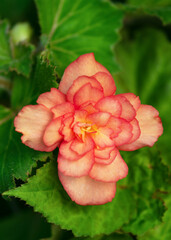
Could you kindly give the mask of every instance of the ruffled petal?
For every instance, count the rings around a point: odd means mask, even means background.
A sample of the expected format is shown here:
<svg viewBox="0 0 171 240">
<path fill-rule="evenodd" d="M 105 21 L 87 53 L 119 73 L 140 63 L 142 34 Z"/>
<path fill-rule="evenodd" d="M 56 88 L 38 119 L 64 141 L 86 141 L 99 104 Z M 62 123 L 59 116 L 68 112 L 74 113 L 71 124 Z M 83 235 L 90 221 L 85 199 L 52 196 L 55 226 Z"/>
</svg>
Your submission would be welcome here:
<svg viewBox="0 0 171 240">
<path fill-rule="evenodd" d="M 161 136 L 163 132 L 163 129 L 160 117 L 158 111 L 153 107 L 149 105 L 141 105 L 137 112 L 137 116 L 136 117 L 138 121 L 141 133 L 139 138 L 135 141 L 129 144 L 121 146 L 120 149 L 126 151 L 132 151 L 141 148 L 145 146 L 149 146 L 152 147 L 157 140 L 159 136 Z"/>
<path fill-rule="evenodd" d="M 59 90 L 65 94 L 66 94 L 68 90 L 71 86 L 72 85 L 74 80 L 78 78 L 80 76 L 92 76 L 96 74 L 98 72 L 104 72 L 110 74 L 107 69 L 95 60 L 94 55 L 93 53 L 90 53 L 82 55 L 80 57 L 73 62 L 65 69 L 64 74 L 61 81 L 59 85 Z"/>
<path fill-rule="evenodd" d="M 77 204 L 82 205 L 99 205 L 104 204 L 108 202 L 111 202 L 115 195 L 116 189 L 116 183 L 106 183 L 94 180 L 88 176 L 79 177 L 79 178 L 72 177 L 66 176 L 59 171 L 58 170 L 58 175 L 61 182 L 64 188 L 70 197 L 73 202 L 74 200 Z"/>
<path fill-rule="evenodd" d="M 68 103 L 70 102 L 67 102 L 63 103 L 52 108 L 51 111 L 53 112 L 54 116 L 54 118 L 57 118 L 69 113 L 73 113 L 75 110 L 75 109 L 73 105 L 74 104 Z"/>
<path fill-rule="evenodd" d="M 128 121 L 132 121 L 135 117 L 136 116 L 136 112 L 132 104 L 128 101 L 126 97 L 125 98 L 122 94 L 118 94 L 118 95 L 113 96 L 113 99 L 118 100 L 121 105 L 122 109 L 122 111 L 120 117 Z"/>
<path fill-rule="evenodd" d="M 114 145 L 114 141 L 110 138 L 113 133 L 113 130 L 109 128 L 102 127 L 100 128 L 99 128 L 97 133 L 93 134 L 92 133 L 92 137 L 97 147 L 101 148 L 110 147 Z"/>
<path fill-rule="evenodd" d="M 110 151 L 109 157 L 105 159 L 106 158 L 95 157 L 95 161 L 96 163 L 104 165 L 105 164 L 106 165 L 110 164 L 114 161 L 117 154 L 117 152 L 115 148 L 116 147 L 113 147 L 111 153 Z"/>
<path fill-rule="evenodd" d="M 83 104 L 88 102 L 91 103 L 96 103 L 98 101 L 102 98 L 103 98 L 103 92 L 100 90 L 96 88 L 92 87 L 90 83 L 88 83 L 86 84 L 78 90 L 76 94 L 74 96 L 74 104 L 77 106 L 79 106 Z"/>
<path fill-rule="evenodd" d="M 127 98 L 127 99 L 132 105 L 136 111 L 137 111 L 141 104 L 139 97 L 132 93 L 123 93 L 125 94 L 120 94 L 120 96 L 123 96 Z"/>
<path fill-rule="evenodd" d="M 28 146 L 36 150 L 42 151 L 46 151 L 48 152 L 53 150 L 56 148 L 57 144 L 55 144 L 49 147 L 44 144 L 43 139 L 44 132 L 47 126 L 50 122 L 52 119 L 52 113 L 45 107 L 41 105 L 30 105 L 26 106 L 19 112 L 14 121 L 14 125 L 17 131 L 23 134 L 21 138 L 23 143 Z"/>
<path fill-rule="evenodd" d="M 123 119 L 121 119 L 119 120 L 121 125 L 119 127 L 121 131 L 119 132 L 117 136 L 113 138 L 114 143 L 117 147 L 118 146 L 128 143 L 131 139 L 133 135 L 132 132 L 133 128 L 131 124 L 125 120 Z"/>
<path fill-rule="evenodd" d="M 46 92 L 42 94 L 38 97 L 37 102 L 39 104 L 41 104 L 50 109 L 51 108 L 55 106 L 56 105 L 64 103 L 66 100 L 66 96 L 61 92 L 57 89 L 52 87 L 50 92 Z"/>
<path fill-rule="evenodd" d="M 68 142 L 74 139 L 75 136 L 71 127 L 71 126 L 73 122 L 74 118 L 73 116 L 70 116 L 66 118 L 63 120 L 63 128 L 61 130 L 61 134 L 62 134 L 64 138 L 65 139 L 63 140 Z"/>
<path fill-rule="evenodd" d="M 103 90 L 102 87 L 98 81 L 94 78 L 92 77 L 82 76 L 80 77 L 79 77 L 75 80 L 74 81 L 70 88 L 69 89 L 67 93 L 67 97 L 68 101 L 72 102 L 73 104 L 73 100 L 74 96 L 79 89 L 85 85 L 85 84 L 90 83 L 92 87 L 94 87 L 102 91 Z"/>
<path fill-rule="evenodd" d="M 86 103 L 80 106 L 80 109 L 84 110 L 89 114 L 93 113 L 98 112 L 98 108 L 97 110 L 92 104 L 88 102 L 89 103 Z"/>
<path fill-rule="evenodd" d="M 132 127 L 132 135 L 133 135 L 131 139 L 130 138 L 129 143 L 131 143 L 138 139 L 139 138 L 141 133 L 138 121 L 136 118 L 134 119 L 130 122 L 129 122 Z"/>
<path fill-rule="evenodd" d="M 117 151 L 117 154 L 115 158 L 112 162 L 111 164 L 106 165 L 95 163 L 92 168 L 89 174 L 90 177 L 96 180 L 106 182 L 115 182 L 121 179 L 126 177 L 128 173 L 128 169 L 127 165 L 119 153 L 120 152 L 116 150 L 115 150 L 111 153 L 115 155 Z"/>
<path fill-rule="evenodd" d="M 100 72 L 96 73 L 93 77 L 95 77 L 101 85 L 103 87 L 104 95 L 105 96 L 110 96 L 114 94 L 115 94 L 116 88 L 115 83 L 111 75 L 108 74 L 104 72 Z"/>
<path fill-rule="evenodd" d="M 111 150 L 112 152 L 115 148 L 113 145 L 112 147 L 100 148 L 97 149 L 96 147 L 94 150 L 94 154 L 96 158 L 107 159 L 110 157 Z"/>
<path fill-rule="evenodd" d="M 60 146 L 59 149 L 60 154 L 66 159 L 73 161 L 78 160 L 80 158 L 82 157 L 76 153 L 76 152 L 71 149 L 71 147 L 72 141 L 68 142 L 63 141 Z"/>
<path fill-rule="evenodd" d="M 82 155 L 94 148 L 94 144 L 93 140 L 89 137 L 85 137 L 85 141 L 84 142 L 80 141 L 77 139 L 75 139 L 73 140 L 70 148 L 79 155 Z"/>
<path fill-rule="evenodd" d="M 112 139 L 118 136 L 118 135 L 122 130 L 122 120 L 118 119 L 120 118 L 111 117 L 110 118 L 107 124 L 107 127 L 113 130 L 113 132 L 111 136 Z"/>
<path fill-rule="evenodd" d="M 107 112 L 111 114 L 111 115 L 115 117 L 119 117 L 120 116 L 122 112 L 122 108 L 121 105 L 118 100 L 116 100 L 116 99 L 112 97 L 114 96 L 111 97 L 107 97 L 103 98 L 99 101 L 97 103 L 94 107 L 103 112 Z"/>
<path fill-rule="evenodd" d="M 62 139 L 63 138 L 59 132 L 59 131 L 61 127 L 62 122 L 62 118 L 60 117 L 56 119 L 55 119 L 50 122 L 46 128 L 44 133 L 43 140 L 45 144 L 45 145 L 50 146 L 56 143 L 58 143 L 59 144 Z"/>
<path fill-rule="evenodd" d="M 83 155 L 79 160 L 75 161 L 72 161 L 68 160 L 59 154 L 58 159 L 58 168 L 60 172 L 68 176 L 76 177 L 80 177 L 83 176 L 88 175 L 89 172 L 92 167 L 92 166 L 94 162 L 94 155 L 92 150 Z"/>
<path fill-rule="evenodd" d="M 101 112 L 96 112 L 98 113 L 93 113 L 88 116 L 87 119 L 89 121 L 93 124 L 94 124 L 99 127 L 106 126 L 107 122 L 108 122 L 111 115 L 109 113 Z"/>
</svg>

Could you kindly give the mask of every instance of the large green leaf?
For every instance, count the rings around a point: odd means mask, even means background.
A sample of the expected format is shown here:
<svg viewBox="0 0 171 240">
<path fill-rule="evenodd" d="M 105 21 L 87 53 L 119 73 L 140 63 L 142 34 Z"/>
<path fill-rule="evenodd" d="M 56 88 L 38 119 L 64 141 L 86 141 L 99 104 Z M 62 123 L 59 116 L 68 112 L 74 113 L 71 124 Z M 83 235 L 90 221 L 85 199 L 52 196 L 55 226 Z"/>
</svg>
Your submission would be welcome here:
<svg viewBox="0 0 171 240">
<path fill-rule="evenodd" d="M 171 23 L 171 1 L 169 0 L 145 0 L 141 1 L 137 0 L 127 0 L 125 5 L 124 8 L 127 11 L 125 12 L 129 11 L 133 12 L 137 10 L 140 10 L 148 14 L 159 17 L 164 22 L 162 23 L 167 24 Z"/>
<path fill-rule="evenodd" d="M 115 76 L 115 78 L 119 92 L 132 92 L 139 96 L 143 104 L 149 104 L 154 106 L 159 111 L 162 121 L 164 128 L 164 133 L 159 139 L 157 145 L 163 156 L 163 161 L 169 165 L 170 165 L 171 153 L 170 143 L 171 141 L 171 116 L 170 112 L 171 98 L 170 90 L 171 92 L 171 44 L 162 32 L 152 29 L 146 29 L 140 32 L 138 31 L 135 35 L 135 39 L 131 39 L 127 38 L 118 44 L 115 54 L 121 67 L 121 72 Z"/>
<path fill-rule="evenodd" d="M 37 63 L 32 75 L 29 79 L 16 75 L 13 80 L 14 80 L 14 86 L 12 91 L 12 95 L 11 102 L 12 110 L 6 108 L 2 106 L 0 108 L 0 156 L 1 154 L 0 163 L 0 191 L 2 192 L 15 186 L 14 182 L 14 178 L 19 178 L 25 181 L 33 167 L 36 166 L 36 160 L 45 160 L 52 153 L 47 153 L 36 151 L 22 144 L 20 137 L 22 135 L 16 132 L 15 132 L 13 124 L 14 118 L 16 111 L 20 110 L 24 105 L 29 104 L 34 104 L 36 100 L 40 93 L 44 92 L 49 91 L 51 87 L 57 86 L 56 77 L 53 75 L 54 69 L 45 63 L 41 63 L 41 61 L 38 57 Z"/>
<path fill-rule="evenodd" d="M 166 206 L 168 209 L 165 214 L 163 218 L 163 223 L 155 228 L 150 230 L 143 235 L 138 237 L 138 240 L 162 240 L 160 239 L 169 240 L 171 239 L 171 217 L 170 219 L 171 213 L 171 197 L 170 195 L 166 195 L 164 198 Z"/>
<path fill-rule="evenodd" d="M 29 76 L 31 70 L 32 60 L 32 54 L 34 47 L 31 45 L 26 45 L 23 43 L 14 46 L 11 40 L 10 39 L 9 30 L 9 26 L 7 22 L 3 21 L 0 25 L 0 72 L 16 71 L 17 73 L 22 74 L 27 77 Z"/>
<path fill-rule="evenodd" d="M 161 223 L 163 214 L 164 214 L 165 208 L 162 201 L 156 196 L 158 191 L 167 189 L 168 181 L 168 169 L 161 161 L 160 153 L 154 147 L 153 149 L 145 148 L 135 152 L 122 152 L 124 158 L 128 165 L 129 169 L 129 173 L 127 178 L 123 179 L 122 185 L 129 188 L 133 193 L 136 200 L 136 215 L 132 216 L 129 223 L 124 225 L 123 228 L 124 231 L 133 233 L 133 234 L 137 235 L 141 234 L 145 232 L 149 229 Z"/>
<path fill-rule="evenodd" d="M 60 76 L 62 75 L 65 68 L 74 60 L 82 54 L 94 52 L 96 59 L 113 72 L 118 68 L 112 54 L 112 48 L 118 39 L 118 34 L 117 32 L 121 26 L 123 15 L 121 11 L 107 1 L 97 0 L 77 0 L 73 1 L 67 0 L 55 0 L 49 4 L 49 0 L 35 0 L 37 5 L 39 16 L 42 33 L 42 40 L 46 48 L 43 53 L 44 57 L 49 59 L 51 63 L 57 66 L 57 69 Z"/>
<path fill-rule="evenodd" d="M 48 163 L 45 166 L 38 170 L 36 176 L 31 177 L 28 182 L 20 187 L 5 193 L 5 195 L 14 196 L 23 199 L 30 205 L 34 207 L 35 211 L 41 212 L 47 219 L 50 222 L 60 225 L 62 229 L 71 229 L 76 236 L 92 236 L 103 233 L 109 234 L 118 229 L 125 223 L 124 227 L 127 232 L 130 228 L 134 233 L 134 229 L 142 233 L 146 231 L 150 228 L 160 223 L 164 211 L 164 207 L 161 201 L 152 197 L 156 190 L 164 187 L 167 177 L 167 168 L 164 167 L 161 162 L 157 152 L 149 152 L 146 149 L 135 154 L 125 154 L 130 171 L 127 178 L 119 181 L 116 195 L 112 202 L 99 206 L 80 206 L 71 201 L 66 193 L 63 189 L 58 179 L 56 161 Z M 139 215 L 141 220 L 141 225 L 139 222 Z M 127 223 L 131 220 L 130 224 Z"/>
<path fill-rule="evenodd" d="M 33 211 L 28 210 L 27 211 L 19 212 L 20 213 L 5 218 L 0 220 L 0 238 L 3 240 L 40 240 L 40 238 L 47 237 L 50 235 L 50 224 L 47 223 L 44 218 L 43 218 L 38 214 L 31 212 Z"/>
<path fill-rule="evenodd" d="M 54 68 L 44 62 L 38 57 L 36 66 L 33 71 L 29 79 L 27 79 L 22 76 L 16 75 L 13 80 L 13 86 L 11 100 L 11 105 L 12 109 L 16 110 L 20 110 L 24 105 L 33 104 L 35 104 L 37 99 L 40 94 L 49 91 L 52 87 L 56 87 L 56 89 L 58 85 L 56 77 L 54 74 Z"/>
<path fill-rule="evenodd" d="M 42 213 L 48 220 L 48 221 L 56 224 L 60 224 L 62 228 L 70 230 L 71 229 L 76 236 L 93 236 L 97 234 L 104 233 L 108 234 L 121 227 L 121 225 L 129 220 L 130 215 L 134 214 L 134 210 L 135 202 L 132 193 L 127 189 L 118 189 L 115 199 L 110 203 L 104 205 L 96 206 L 80 206 L 71 201 L 66 193 L 63 189 L 58 179 L 56 161 L 48 163 L 42 168 L 38 170 L 36 176 L 29 179 L 27 184 L 22 185 L 22 187 L 10 191 L 6 193 L 8 195 L 18 197 L 26 201 L 29 205 L 34 206 L 34 210 Z"/>
<path fill-rule="evenodd" d="M 99 236 L 91 238 L 89 237 L 85 238 L 81 237 L 83 238 L 73 238 L 69 240 L 132 240 L 134 239 L 130 236 L 132 235 L 121 233 L 114 233 L 108 236 L 106 235 Z M 57 240 L 57 238 L 55 239 L 49 239 L 52 240 Z"/>
</svg>

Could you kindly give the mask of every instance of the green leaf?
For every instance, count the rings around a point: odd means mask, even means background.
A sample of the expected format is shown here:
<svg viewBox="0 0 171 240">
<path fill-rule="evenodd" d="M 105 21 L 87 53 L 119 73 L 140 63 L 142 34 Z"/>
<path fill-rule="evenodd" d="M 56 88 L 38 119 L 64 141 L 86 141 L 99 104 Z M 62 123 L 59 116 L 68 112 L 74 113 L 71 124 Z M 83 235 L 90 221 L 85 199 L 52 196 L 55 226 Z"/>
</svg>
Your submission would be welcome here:
<svg viewBox="0 0 171 240">
<path fill-rule="evenodd" d="M 141 10 L 148 14 L 159 17 L 164 22 L 162 23 L 167 24 L 171 23 L 171 1 L 169 0 L 145 0 L 141 1 L 137 0 L 128 0 L 127 3 L 124 8 L 125 8 L 126 11 L 130 11 Z"/>
<path fill-rule="evenodd" d="M 159 149 L 162 155 L 164 162 L 170 166 L 171 152 L 170 144 L 171 140 L 171 116 L 170 112 L 171 96 L 170 92 L 171 90 L 171 70 L 170 66 L 171 54 L 171 44 L 163 33 L 157 30 L 151 29 L 146 29 L 142 31 L 136 31 L 134 40 L 127 38 L 121 41 L 116 48 L 115 54 L 117 58 L 122 70 L 119 74 L 115 75 L 115 78 L 119 92 L 132 92 L 139 96 L 142 103 L 152 105 L 159 111 L 160 115 L 163 125 L 164 129 L 164 133 L 159 139 L 157 143 Z"/>
<path fill-rule="evenodd" d="M 123 157 L 128 165 L 129 169 L 129 173 L 127 177 L 123 181 L 123 186 L 130 188 L 130 191 L 132 191 L 136 200 L 136 215 L 132 216 L 130 222 L 124 225 L 122 229 L 127 232 L 130 232 L 134 234 L 141 234 L 145 232 L 149 229 L 161 223 L 162 217 L 164 213 L 165 209 L 163 203 L 157 196 L 157 191 L 161 190 L 165 190 L 167 188 L 168 180 L 168 170 L 166 166 L 162 164 L 160 156 L 158 151 L 154 148 L 150 150 L 149 148 L 145 148 L 135 152 L 122 152 Z"/>
<path fill-rule="evenodd" d="M 165 209 L 163 203 L 157 196 L 157 192 L 160 190 L 166 190 L 168 183 L 168 168 L 163 164 L 162 164 L 160 156 L 158 151 L 154 148 L 150 150 L 149 148 L 145 148 L 135 152 L 122 152 L 123 157 L 128 165 L 129 169 L 129 173 L 127 177 L 122 181 L 123 187 L 130 187 L 130 191 L 132 191 L 136 200 L 136 215 L 132 216 L 129 223 L 124 225 L 122 229 L 127 232 L 130 232 L 134 234 L 141 234 L 145 232 L 149 229 L 161 223 L 162 217 L 164 213 Z"/>
<path fill-rule="evenodd" d="M 53 224 L 51 226 L 51 236 L 50 238 L 42 239 L 43 240 L 72 240 L 71 237 L 72 239 L 73 235 L 71 231 L 62 230 L 60 227 Z"/>
<path fill-rule="evenodd" d="M 49 224 L 39 215 L 27 210 L 12 216 L 7 217 L 2 220 L 0 220 L 0 235 L 2 240 L 22 240 L 20 239 L 27 240 L 38 240 L 43 237 L 48 237 L 50 234 L 50 224 Z"/>
<path fill-rule="evenodd" d="M 142 150 L 135 153 L 125 153 L 124 157 L 129 167 L 129 173 L 126 179 L 123 179 L 118 182 L 116 195 L 112 202 L 99 206 L 80 206 L 71 201 L 58 180 L 56 163 L 52 162 L 47 164 L 42 168 L 38 170 L 36 176 L 28 179 L 28 183 L 23 185 L 20 187 L 5 193 L 5 195 L 14 196 L 26 201 L 30 205 L 34 207 L 35 211 L 41 212 L 46 217 L 48 221 L 61 226 L 62 229 L 71 229 L 76 236 L 92 236 L 103 233 L 109 234 L 116 230 L 120 229 L 122 226 L 125 231 L 141 234 L 160 223 L 165 209 L 162 202 L 155 196 L 157 190 L 161 189 L 163 190 L 167 185 L 168 170 L 162 163 L 157 151 L 155 150 L 142 149 Z M 118 219 L 115 222 L 114 219 Z"/>
<path fill-rule="evenodd" d="M 31 70 L 32 60 L 32 53 L 34 49 L 35 48 L 31 45 L 26 45 L 23 43 L 14 46 L 10 38 L 9 30 L 9 26 L 7 22 L 3 21 L 0 25 L 0 72 L 16 71 L 19 74 L 21 74 L 27 77 L 29 76 Z"/>
<path fill-rule="evenodd" d="M 54 67 L 52 67 L 46 63 L 44 62 L 38 57 L 36 66 L 33 71 L 29 79 L 27 79 L 22 76 L 16 75 L 13 80 L 13 85 L 11 101 L 11 105 L 12 109 L 16 110 L 20 110 L 24 105 L 33 104 L 35 104 L 38 97 L 41 93 L 49 91 L 53 87 L 57 88 L 58 84 L 57 85 L 56 77 L 54 73 Z"/>
<path fill-rule="evenodd" d="M 165 195 L 164 198 L 166 206 L 168 209 L 165 213 L 163 219 L 163 223 L 155 228 L 150 230 L 143 235 L 138 237 L 138 240 L 160 240 L 161 238 L 165 240 L 170 240 L 171 238 L 171 217 L 170 219 L 171 213 L 171 195 Z"/>
<path fill-rule="evenodd" d="M 0 89 L 4 89 L 6 91 L 10 92 L 10 90 L 12 86 L 11 79 L 9 75 L 2 73 L 0 73 Z"/>
<path fill-rule="evenodd" d="M 50 222 L 60 225 L 62 229 L 72 230 L 75 236 L 93 236 L 102 233 L 109 234 L 118 229 L 125 223 L 130 219 L 130 215 L 134 215 L 135 209 L 135 201 L 132 193 L 128 189 L 124 189 L 118 188 L 117 191 L 116 196 L 112 202 L 104 205 L 94 206 L 82 206 L 78 205 L 71 201 L 61 185 L 58 179 L 56 161 L 48 163 L 38 170 L 36 175 L 28 179 L 28 183 L 25 184 L 20 187 L 5 193 L 5 195 L 18 197 L 26 201 L 29 205 L 33 206 L 35 211 L 41 212 L 47 219 Z"/>
<path fill-rule="evenodd" d="M 15 186 L 14 178 L 25 180 L 31 172 L 32 168 L 36 166 L 36 161 L 39 160 L 45 161 L 48 156 L 51 156 L 51 153 L 47 153 L 36 151 L 24 145 L 21 141 L 21 134 L 16 132 L 15 132 L 13 124 L 14 118 L 16 111 L 20 110 L 24 105 L 31 104 L 35 104 L 36 101 L 40 93 L 44 92 L 49 91 L 51 87 L 57 87 L 56 78 L 54 75 L 54 69 L 47 64 L 46 63 L 42 63 L 41 59 L 37 58 L 37 63 L 35 68 L 30 78 L 28 79 L 22 76 L 15 75 L 13 81 L 13 88 L 12 93 L 11 104 L 12 110 L 6 108 L 1 106 L 0 109 L 0 153 L 1 157 L 0 162 L 0 191 L 2 192 Z"/>
<path fill-rule="evenodd" d="M 70 240 L 133 240 L 133 238 L 128 234 L 116 233 L 114 233 L 108 236 L 104 235 L 106 236 L 99 236 L 91 238 L 87 237 L 89 238 L 73 238 Z"/>
<path fill-rule="evenodd" d="M 113 72 L 118 69 L 112 54 L 112 49 L 118 38 L 118 31 L 121 27 L 122 20 L 123 16 L 122 12 L 108 1 L 96 0 L 91 0 L 87 1 L 83 0 L 77 0 L 73 1 L 67 0 L 54 0 L 53 3 L 49 4 L 49 0 L 36 0 L 42 32 L 42 41 L 45 46 L 45 51 L 42 53 L 45 59 L 50 60 L 51 64 L 56 65 L 58 70 L 58 74 L 62 76 L 64 69 L 74 60 L 81 55 L 90 52 L 94 52 L 97 60 L 111 71 Z"/>
</svg>

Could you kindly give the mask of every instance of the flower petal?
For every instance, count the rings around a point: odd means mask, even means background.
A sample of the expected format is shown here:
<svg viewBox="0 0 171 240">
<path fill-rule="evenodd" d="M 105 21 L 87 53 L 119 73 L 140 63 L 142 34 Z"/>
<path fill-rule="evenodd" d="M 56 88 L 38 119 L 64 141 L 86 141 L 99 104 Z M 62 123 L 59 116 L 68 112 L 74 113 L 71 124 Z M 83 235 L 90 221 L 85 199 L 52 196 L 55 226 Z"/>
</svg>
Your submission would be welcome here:
<svg viewBox="0 0 171 240">
<path fill-rule="evenodd" d="M 68 101 L 72 102 L 73 104 L 73 100 L 74 96 L 79 89 L 85 85 L 85 84 L 90 83 L 92 87 L 94 87 L 102 91 L 103 91 L 102 86 L 100 84 L 95 78 L 91 77 L 83 76 L 78 77 L 75 81 L 74 79 L 74 81 L 70 88 L 69 89 L 67 93 L 67 97 Z"/>
<path fill-rule="evenodd" d="M 118 146 L 128 143 L 131 139 L 133 135 L 132 132 L 133 128 L 131 124 L 125 120 L 123 119 L 121 119 L 119 120 L 121 125 L 119 127 L 121 131 L 119 132 L 117 136 L 113 138 L 114 143 L 117 147 Z"/>
<path fill-rule="evenodd" d="M 66 96 L 61 92 L 57 89 L 55 88 L 51 88 L 51 90 L 52 91 L 43 93 L 38 97 L 37 102 L 39 104 L 41 104 L 50 109 L 51 108 L 55 106 L 56 105 L 64 103 L 66 100 Z"/>
<path fill-rule="evenodd" d="M 131 143 L 138 139 L 141 133 L 140 129 L 139 124 L 136 118 L 134 119 L 130 122 L 129 123 L 131 124 L 132 128 L 132 135 L 133 135 L 131 139 L 130 138 L 129 143 Z"/>
<path fill-rule="evenodd" d="M 63 138 L 59 132 L 59 131 L 61 127 L 62 122 L 62 118 L 60 116 L 59 118 L 55 119 L 50 122 L 46 128 L 44 133 L 43 140 L 45 144 L 45 145 L 50 146 L 56 143 L 60 143 L 60 142 L 62 139 Z"/>
<path fill-rule="evenodd" d="M 59 149 L 60 154 L 65 158 L 72 161 L 78 160 L 81 156 L 76 153 L 76 152 L 71 149 L 71 147 L 72 141 L 68 142 L 63 141 L 60 146 Z"/>
<path fill-rule="evenodd" d="M 132 105 L 136 111 L 137 111 L 141 104 L 139 97 L 132 93 L 123 93 L 125 94 L 120 94 L 120 96 L 123 96 L 127 98 L 127 99 Z"/>
<path fill-rule="evenodd" d="M 60 172 L 68 176 L 76 177 L 80 177 L 83 176 L 88 175 L 89 172 L 93 164 L 94 160 L 94 155 L 92 150 L 83 155 L 79 160 L 76 161 L 72 161 L 68 160 L 59 154 L 58 159 L 58 168 Z"/>
<path fill-rule="evenodd" d="M 109 154 L 109 157 L 105 159 L 106 158 L 95 157 L 95 162 L 103 165 L 103 164 L 107 165 L 112 163 L 114 161 L 117 154 L 117 152 L 115 148 L 116 147 L 113 147 Z"/>
<path fill-rule="evenodd" d="M 23 143 L 28 146 L 36 150 L 42 151 L 46 151 L 48 152 L 53 150 L 56 148 L 57 144 L 53 144 L 55 145 L 49 147 L 44 144 L 43 139 L 43 135 L 46 128 L 52 119 L 52 113 L 45 107 L 41 105 L 30 105 L 26 106 L 19 112 L 14 121 L 14 126 L 16 127 L 16 131 L 20 132 L 24 135 L 21 138 Z"/>
<path fill-rule="evenodd" d="M 111 114 L 111 115 L 115 117 L 119 117 L 121 114 L 122 110 L 121 103 L 120 105 L 119 101 L 112 97 L 104 97 L 106 98 L 102 98 L 101 100 L 96 103 L 95 108 L 96 108 L 101 111 L 103 112 L 107 112 Z"/>
<path fill-rule="evenodd" d="M 75 139 L 73 140 L 70 148 L 79 155 L 83 155 L 84 154 L 92 149 L 93 149 L 94 145 L 94 144 L 93 140 L 89 137 L 87 137 L 89 136 L 85 137 L 85 141 L 83 142 L 82 142 L 77 139 Z"/>
<path fill-rule="evenodd" d="M 116 183 L 106 183 L 94 180 L 88 176 L 85 176 L 78 178 L 66 176 L 59 171 L 58 170 L 58 175 L 61 182 L 64 188 L 72 200 L 73 201 L 80 205 L 97 205 L 104 204 L 108 202 L 111 202 L 115 195 L 116 189 Z"/>
<path fill-rule="evenodd" d="M 61 81 L 59 85 L 59 90 L 65 94 L 66 94 L 68 90 L 71 86 L 72 85 L 74 80 L 78 78 L 80 76 L 92 76 L 96 74 L 98 72 L 104 72 L 110 74 L 107 69 L 95 60 L 94 55 L 93 53 L 90 53 L 82 55 L 73 62 L 65 69 L 64 74 Z"/>
<path fill-rule="evenodd" d="M 87 102 L 92 103 L 99 101 L 103 96 L 103 92 L 100 90 L 96 88 L 92 87 L 90 83 L 85 84 L 83 87 L 81 87 L 74 96 L 74 104 L 78 106 L 79 106 Z"/>
<path fill-rule="evenodd" d="M 63 120 L 63 128 L 61 130 L 61 134 L 62 134 L 64 138 L 64 141 L 70 142 L 69 141 L 73 140 L 74 136 L 75 137 L 72 129 L 71 126 L 73 122 L 74 118 L 73 116 L 70 116 L 66 118 Z"/>
<path fill-rule="evenodd" d="M 109 128 L 102 127 L 100 128 L 99 128 L 97 133 L 93 134 L 92 133 L 92 137 L 97 147 L 103 148 L 108 147 L 114 146 L 114 141 L 109 137 L 113 134 L 113 130 Z"/>
<path fill-rule="evenodd" d="M 54 118 L 57 118 L 69 113 L 73 113 L 75 109 L 73 105 L 74 104 L 68 103 L 70 102 L 67 102 L 60 104 L 52 108 L 51 110 L 54 114 Z"/>
<path fill-rule="evenodd" d="M 91 122 L 93 124 L 97 125 L 98 127 L 105 126 L 106 126 L 107 122 L 108 122 L 111 115 L 109 113 L 103 112 L 96 112 L 98 113 L 93 113 L 89 115 L 88 114 L 87 120 Z"/>
<path fill-rule="evenodd" d="M 80 106 L 81 107 L 79 108 L 84 110 L 89 114 L 93 113 L 98 112 L 98 108 L 97 110 L 92 104 L 88 102 L 88 103 L 83 104 Z"/>
<path fill-rule="evenodd" d="M 158 137 L 162 135 L 163 131 L 163 129 L 160 117 L 158 111 L 153 107 L 149 105 L 141 105 L 137 112 L 137 116 L 136 117 L 138 121 L 141 133 L 139 138 L 135 141 L 129 144 L 121 146 L 120 149 L 126 151 L 132 151 L 140 148 L 146 146 L 153 146 L 156 141 L 157 141 Z"/>
<path fill-rule="evenodd" d="M 92 168 L 89 174 L 90 177 L 96 180 L 106 182 L 115 182 L 127 176 L 128 172 L 128 168 L 127 165 L 117 150 L 115 150 L 110 154 L 114 154 L 115 155 L 117 151 L 117 154 L 114 160 L 111 164 L 106 165 L 95 163 Z"/>
<path fill-rule="evenodd" d="M 118 135 L 122 130 L 121 128 L 122 124 L 122 120 L 119 119 L 121 118 L 117 118 L 112 116 L 112 118 L 111 116 L 107 124 L 107 127 L 113 130 L 113 132 L 111 136 L 112 139 L 118 136 Z"/>
<path fill-rule="evenodd" d="M 104 72 L 100 72 L 96 73 L 93 77 L 95 77 L 101 85 L 103 87 L 104 95 L 105 96 L 110 96 L 114 94 L 115 94 L 116 88 L 115 83 L 111 75 Z"/>
<path fill-rule="evenodd" d="M 107 159 L 110 157 L 111 150 L 112 151 L 116 148 L 113 146 L 111 147 L 101 148 L 97 149 L 97 148 L 94 149 L 94 153 L 96 158 Z"/>
<path fill-rule="evenodd" d="M 128 121 L 130 121 L 134 119 L 136 115 L 136 112 L 132 105 L 127 99 L 127 98 L 122 95 L 123 94 L 120 94 L 113 96 L 113 99 L 118 100 L 121 105 L 122 109 L 122 111 L 120 117 Z"/>
</svg>

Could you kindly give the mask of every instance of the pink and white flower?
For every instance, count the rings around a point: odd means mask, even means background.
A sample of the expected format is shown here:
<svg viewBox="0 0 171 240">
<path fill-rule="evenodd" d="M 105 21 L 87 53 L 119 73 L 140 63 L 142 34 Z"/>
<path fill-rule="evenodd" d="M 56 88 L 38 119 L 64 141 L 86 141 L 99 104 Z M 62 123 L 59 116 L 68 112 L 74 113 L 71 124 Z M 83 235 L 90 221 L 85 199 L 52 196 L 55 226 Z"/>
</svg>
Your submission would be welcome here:
<svg viewBox="0 0 171 240">
<path fill-rule="evenodd" d="M 141 104 L 139 98 L 132 93 L 128 93 L 115 95 L 116 87 L 113 79 L 108 70 L 95 60 L 93 52 L 81 56 L 66 68 L 58 89 L 52 88 L 51 91 L 41 94 L 37 100 L 38 105 L 29 105 L 24 107 L 18 114 L 14 122 L 17 131 L 23 134 L 21 138 L 24 144 L 36 150 L 50 152 L 59 146 L 58 165 L 58 172 L 59 178 L 64 188 L 72 200 L 81 205 L 94 205 L 103 204 L 112 201 L 115 195 L 117 181 L 127 176 L 128 172 L 128 167 L 120 155 L 119 150 L 132 151 L 145 146 L 153 146 L 163 131 L 162 124 L 157 110 L 151 106 Z"/>
</svg>

